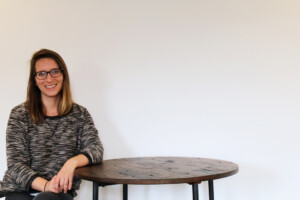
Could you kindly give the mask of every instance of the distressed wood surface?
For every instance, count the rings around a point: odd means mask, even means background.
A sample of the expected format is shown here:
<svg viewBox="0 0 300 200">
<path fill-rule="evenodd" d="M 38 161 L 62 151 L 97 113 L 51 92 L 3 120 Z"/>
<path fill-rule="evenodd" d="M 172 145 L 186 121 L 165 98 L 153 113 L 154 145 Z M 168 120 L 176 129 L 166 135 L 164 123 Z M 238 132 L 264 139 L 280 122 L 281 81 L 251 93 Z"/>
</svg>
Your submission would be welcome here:
<svg viewBox="0 0 300 200">
<path fill-rule="evenodd" d="M 128 158 L 105 160 L 102 164 L 89 166 L 76 169 L 75 172 L 75 176 L 79 178 L 100 183 L 109 184 L 164 184 L 187 183 L 199 183 L 202 181 L 213 180 L 230 176 L 238 172 L 238 165 L 234 163 L 226 161 L 202 158 L 180 157 L 139 157 L 137 158 Z"/>
</svg>

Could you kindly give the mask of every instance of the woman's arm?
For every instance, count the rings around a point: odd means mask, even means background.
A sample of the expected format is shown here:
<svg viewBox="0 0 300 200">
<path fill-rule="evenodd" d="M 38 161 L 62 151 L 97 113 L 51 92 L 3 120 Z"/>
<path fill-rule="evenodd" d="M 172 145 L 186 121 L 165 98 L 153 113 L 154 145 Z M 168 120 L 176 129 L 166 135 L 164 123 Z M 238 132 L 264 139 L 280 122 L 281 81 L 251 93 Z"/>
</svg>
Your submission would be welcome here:
<svg viewBox="0 0 300 200">
<path fill-rule="evenodd" d="M 56 193 L 58 193 L 62 191 L 65 193 L 72 188 L 72 183 L 74 174 L 74 170 L 79 167 L 85 166 L 89 163 L 88 158 L 82 154 L 80 154 L 68 160 L 63 166 L 57 175 L 55 176 L 49 181 L 43 178 L 39 177 L 35 178 L 31 185 L 32 188 L 39 191 L 48 191 Z"/>
<path fill-rule="evenodd" d="M 66 192 L 72 188 L 74 173 L 75 169 L 89 164 L 93 164 L 102 162 L 103 156 L 103 148 L 102 143 L 99 138 L 97 129 L 95 127 L 92 119 L 90 115 L 86 109 L 83 109 L 84 123 L 83 122 L 82 132 L 77 134 L 80 135 L 78 143 L 79 147 L 79 155 L 75 156 L 68 160 L 66 162 L 61 169 L 57 175 L 58 184 L 57 186 L 66 193 Z"/>
<path fill-rule="evenodd" d="M 62 191 L 58 186 L 57 176 L 55 176 L 49 181 L 45 179 L 40 177 L 35 178 L 31 185 L 32 188 L 39 191 L 43 192 L 48 191 L 55 193 L 58 193 Z"/>
<path fill-rule="evenodd" d="M 48 183 L 48 180 L 45 179 L 40 177 L 38 177 L 34 179 L 31 185 L 32 188 L 38 191 L 39 191 L 43 192 L 46 184 Z"/>
<path fill-rule="evenodd" d="M 58 173 L 57 176 L 58 183 L 57 187 L 64 191 L 65 193 L 72 188 L 74 173 L 75 169 L 86 165 L 91 164 L 100 163 L 103 158 L 103 147 L 98 135 L 98 132 L 90 115 L 86 109 L 81 108 L 83 113 L 84 121 L 83 126 L 80 133 L 75 133 L 79 135 L 79 139 L 78 143 L 79 149 L 78 155 L 67 160 L 66 162 Z"/>
<path fill-rule="evenodd" d="M 64 191 L 65 194 L 68 191 L 66 190 L 71 190 L 73 182 L 74 172 L 76 168 L 88 165 L 89 161 L 87 157 L 85 155 L 81 154 L 77 155 L 78 156 L 73 157 L 66 162 L 58 173 L 57 176 L 57 180 L 55 187 L 57 187 Z"/>
<path fill-rule="evenodd" d="M 23 111 L 21 107 L 15 107 L 11 112 L 8 122 L 6 134 L 6 143 L 7 165 L 7 172 L 12 178 L 19 187 L 23 190 L 29 190 L 32 182 L 36 177 L 36 172 L 31 169 L 30 166 L 29 144 L 26 138 L 27 124 L 22 112 Z"/>
<path fill-rule="evenodd" d="M 95 126 L 92 118 L 88 111 L 84 108 L 84 117 L 85 117 L 83 129 L 81 134 L 80 147 L 81 153 L 85 155 L 89 160 L 89 164 L 94 164 L 101 163 L 103 159 L 103 153 L 104 149 L 101 141 L 98 135 L 98 132 Z"/>
</svg>

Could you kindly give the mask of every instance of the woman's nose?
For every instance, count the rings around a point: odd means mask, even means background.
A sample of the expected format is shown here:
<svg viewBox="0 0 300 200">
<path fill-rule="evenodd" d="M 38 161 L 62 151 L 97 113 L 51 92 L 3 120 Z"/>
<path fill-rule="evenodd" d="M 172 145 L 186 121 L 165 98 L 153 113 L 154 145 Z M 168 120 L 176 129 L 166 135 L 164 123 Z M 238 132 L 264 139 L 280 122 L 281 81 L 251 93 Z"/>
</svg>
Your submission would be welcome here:
<svg viewBox="0 0 300 200">
<path fill-rule="evenodd" d="M 52 81 L 53 79 L 53 78 L 50 73 L 48 73 L 46 79 L 48 81 Z"/>
</svg>

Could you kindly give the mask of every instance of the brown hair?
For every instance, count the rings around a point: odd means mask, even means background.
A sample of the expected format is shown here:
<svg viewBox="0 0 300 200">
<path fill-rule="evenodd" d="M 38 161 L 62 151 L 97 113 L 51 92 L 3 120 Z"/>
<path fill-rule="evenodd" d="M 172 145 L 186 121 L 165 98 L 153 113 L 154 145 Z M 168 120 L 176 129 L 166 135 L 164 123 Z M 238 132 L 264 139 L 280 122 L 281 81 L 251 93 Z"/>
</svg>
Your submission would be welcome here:
<svg viewBox="0 0 300 200">
<path fill-rule="evenodd" d="M 41 96 L 41 92 L 36 84 L 35 75 L 36 69 L 35 65 L 38 60 L 44 58 L 50 58 L 54 60 L 62 71 L 63 73 L 63 84 L 61 92 L 60 91 L 61 96 L 58 105 L 58 115 L 61 116 L 68 114 L 71 111 L 73 103 L 70 86 L 69 74 L 65 63 L 61 56 L 57 53 L 51 50 L 45 49 L 41 49 L 33 54 L 30 64 L 30 71 L 28 84 L 27 89 L 26 109 L 28 110 L 29 114 L 33 121 L 37 124 L 43 123 L 45 119 L 45 112 L 42 101 Z"/>
</svg>

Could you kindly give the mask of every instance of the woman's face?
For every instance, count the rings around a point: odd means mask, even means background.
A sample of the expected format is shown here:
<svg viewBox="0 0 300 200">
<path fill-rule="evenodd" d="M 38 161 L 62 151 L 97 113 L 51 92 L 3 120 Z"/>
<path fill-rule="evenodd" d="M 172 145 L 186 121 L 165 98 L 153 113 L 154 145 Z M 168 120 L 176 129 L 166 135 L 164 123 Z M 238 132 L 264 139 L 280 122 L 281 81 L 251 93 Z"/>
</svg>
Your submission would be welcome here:
<svg viewBox="0 0 300 200">
<path fill-rule="evenodd" d="M 60 92 L 62 88 L 63 82 L 63 76 L 62 74 L 56 78 L 52 77 L 50 73 L 46 73 L 46 78 L 41 80 L 36 76 L 35 77 L 37 87 L 40 89 L 41 93 L 42 99 L 49 98 L 59 98 Z M 59 67 L 53 58 L 42 58 L 38 60 L 37 59 L 35 66 L 36 73 L 42 72 L 49 72 L 54 69 L 59 69 Z"/>
</svg>

